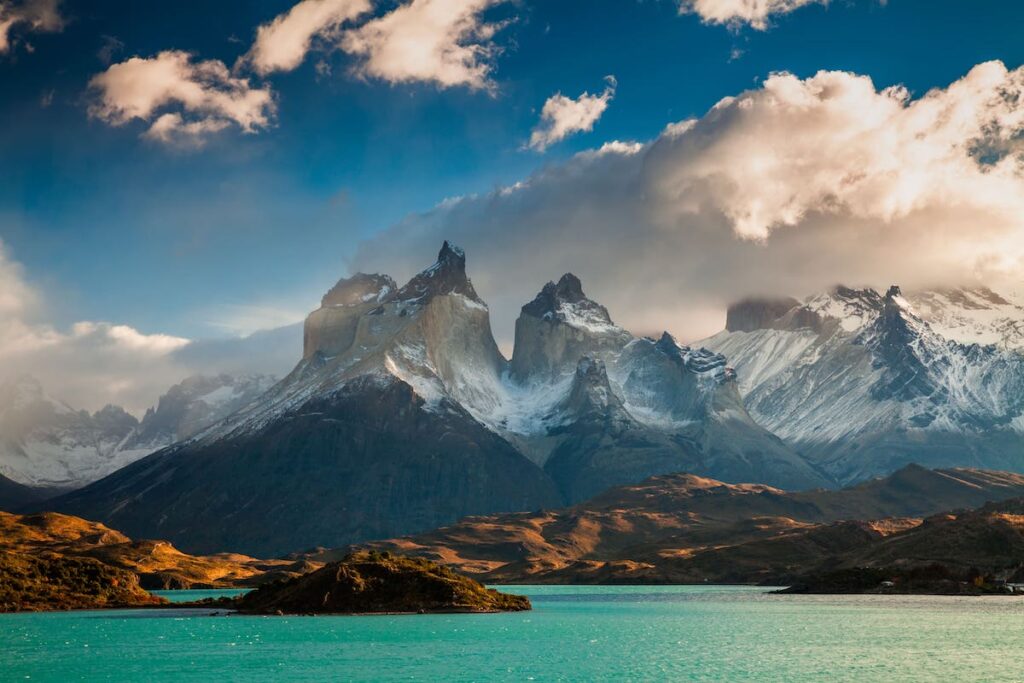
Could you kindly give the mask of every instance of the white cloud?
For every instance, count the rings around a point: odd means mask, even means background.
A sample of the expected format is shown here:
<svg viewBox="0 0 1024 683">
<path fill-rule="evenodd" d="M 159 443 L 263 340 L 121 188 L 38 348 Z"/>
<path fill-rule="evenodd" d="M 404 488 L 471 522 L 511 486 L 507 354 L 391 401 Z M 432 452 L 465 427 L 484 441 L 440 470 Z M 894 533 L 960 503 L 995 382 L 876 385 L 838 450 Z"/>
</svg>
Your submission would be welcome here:
<svg viewBox="0 0 1024 683">
<path fill-rule="evenodd" d="M 303 0 L 286 12 L 258 28 L 255 41 L 246 59 L 257 73 L 264 75 L 278 71 L 291 71 L 300 65 L 316 39 L 336 42 L 343 24 L 354 19 L 371 10 L 370 0 Z"/>
<path fill-rule="evenodd" d="M 171 50 L 162 52 L 151 58 L 134 57 L 110 67 L 90 81 L 90 87 L 97 96 L 89 110 L 91 115 L 115 126 L 137 119 L 152 122 L 145 136 L 163 142 L 201 143 L 210 133 L 235 125 L 246 133 L 253 133 L 270 126 L 275 112 L 275 103 L 270 87 L 254 87 L 247 78 L 235 77 L 222 62 L 216 60 L 196 61 L 187 52 Z"/>
<path fill-rule="evenodd" d="M 12 0 L 0 0 L 0 55 L 8 52 L 13 48 L 12 33 L 16 30 L 26 32 L 57 32 L 63 30 L 64 20 L 60 13 L 60 0 L 23 0 L 19 2 Z"/>
<path fill-rule="evenodd" d="M 541 120 L 532 131 L 529 143 L 530 148 L 541 151 L 575 133 L 591 131 L 608 106 L 614 95 L 617 84 L 613 76 L 607 76 L 606 80 L 608 84 L 602 93 L 594 95 L 584 92 L 575 100 L 558 93 L 547 99 L 541 111 Z"/>
<path fill-rule="evenodd" d="M 44 297 L 26 279 L 22 266 L 9 258 L 0 243 L 0 315 L 4 319 L 0 329 L 0 379 L 22 373 L 34 374 L 57 395 L 75 406 L 95 409 L 109 402 L 116 402 L 135 410 L 144 409 L 162 391 L 183 377 L 184 370 L 173 361 L 173 354 L 185 348 L 190 340 L 165 334 L 145 334 L 131 327 L 103 322 L 81 321 L 62 331 L 44 320 Z"/>
<path fill-rule="evenodd" d="M 570 270 L 581 276 L 588 291 L 604 302 L 618 320 L 640 333 L 667 328 L 689 339 L 713 332 L 722 325 L 726 303 L 752 293 L 804 295 L 840 282 L 881 286 L 898 283 L 911 288 L 982 280 L 994 286 L 1019 283 L 1024 250 L 1024 69 L 1009 71 L 999 62 L 980 64 L 960 80 L 915 99 L 903 88 L 877 89 L 869 78 L 845 72 L 822 72 L 804 80 L 789 74 L 774 74 L 760 87 L 723 100 L 699 119 L 669 125 L 658 138 L 640 148 L 619 144 L 544 168 L 508 190 L 467 198 L 409 218 L 362 246 L 354 265 L 369 272 L 389 270 L 400 279 L 419 267 L 446 237 L 466 246 L 473 283 L 490 304 L 496 332 L 507 342 L 517 310 L 544 282 Z"/>
<path fill-rule="evenodd" d="M 280 375 L 289 370 L 301 355 L 301 326 L 259 333 L 247 338 L 191 341 L 175 335 L 142 332 L 128 325 L 94 321 L 79 321 L 63 329 L 47 321 L 46 297 L 27 281 L 23 268 L 9 256 L 0 242 L 0 382 L 9 377 L 26 373 L 37 377 L 50 394 L 79 409 L 95 410 L 109 403 L 118 404 L 137 414 L 149 407 L 172 385 L 193 374 L 228 372 L 239 373 L 266 372 Z"/>
<path fill-rule="evenodd" d="M 430 82 L 442 88 L 464 86 L 474 89 L 487 89 L 491 87 L 492 60 L 499 50 L 492 40 L 506 22 L 485 22 L 482 16 L 484 11 L 508 0 L 413 0 L 388 13 L 344 34 L 341 45 L 343 50 L 362 59 L 353 71 L 363 77 L 380 79 L 391 83 Z"/>
<path fill-rule="evenodd" d="M 680 0 L 680 12 L 697 14 L 704 22 L 712 24 L 723 24 L 736 27 L 746 23 L 758 30 L 764 30 L 768 28 L 770 16 L 786 14 L 809 4 L 827 4 L 829 0 Z"/>
</svg>

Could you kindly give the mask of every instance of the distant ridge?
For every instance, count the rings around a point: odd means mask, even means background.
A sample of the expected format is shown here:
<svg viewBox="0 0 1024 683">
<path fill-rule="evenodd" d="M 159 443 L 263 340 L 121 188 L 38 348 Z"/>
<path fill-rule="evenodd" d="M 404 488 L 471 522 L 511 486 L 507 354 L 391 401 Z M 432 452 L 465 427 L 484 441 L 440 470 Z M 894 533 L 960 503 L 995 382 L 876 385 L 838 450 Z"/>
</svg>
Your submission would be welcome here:
<svg viewBox="0 0 1024 683">
<path fill-rule="evenodd" d="M 838 491 L 786 492 L 759 484 L 732 485 L 687 474 L 657 476 L 635 485 L 614 488 L 579 505 L 559 510 L 471 518 L 426 534 L 363 545 L 446 562 L 485 581 L 501 583 L 658 583 L 782 581 L 807 571 L 834 555 L 855 557 L 872 552 L 876 541 L 905 532 L 908 539 L 919 537 L 926 527 L 911 534 L 923 517 L 1024 497 L 1024 475 L 969 469 L 928 470 L 913 464 L 887 477 Z M 310 556 L 325 561 L 349 549 Z M 885 555 L 878 545 L 879 558 L 889 561 L 904 554 Z"/>
</svg>

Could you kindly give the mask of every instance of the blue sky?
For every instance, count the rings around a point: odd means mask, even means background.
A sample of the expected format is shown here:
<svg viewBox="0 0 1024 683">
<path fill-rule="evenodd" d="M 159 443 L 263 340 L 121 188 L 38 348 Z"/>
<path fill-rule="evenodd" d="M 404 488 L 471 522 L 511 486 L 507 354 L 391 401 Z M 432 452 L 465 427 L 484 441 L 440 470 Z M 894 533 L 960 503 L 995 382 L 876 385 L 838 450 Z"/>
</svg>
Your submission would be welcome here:
<svg viewBox="0 0 1024 683">
<path fill-rule="evenodd" d="M 275 126 L 255 136 L 229 131 L 197 151 L 170 150 L 139 138 L 143 123 L 113 128 L 86 116 L 86 82 L 106 67 L 96 55 L 111 37 L 120 43 L 113 60 L 174 48 L 230 63 L 246 50 L 256 26 L 289 9 L 291 2 L 205 3 L 70 2 L 62 5 L 68 22 L 62 32 L 29 36 L 34 51 L 16 50 L 0 59 L 0 237 L 31 278 L 56 295 L 55 319 L 63 324 L 82 319 L 115 320 L 143 329 L 192 336 L 224 333 L 208 324 L 220 314 L 218 306 L 315 303 L 315 296 L 341 274 L 360 239 L 445 198 L 512 182 L 537 167 L 609 140 L 650 140 L 669 122 L 701 114 L 722 97 L 743 91 L 777 69 L 807 76 L 820 69 L 841 69 L 871 75 L 879 85 L 903 83 L 916 93 L 951 82 L 976 63 L 997 57 L 1012 67 L 1022 63 L 1024 5 L 1002 2 L 863 0 L 809 6 L 775 19 L 769 31 L 706 25 L 668 0 L 527 2 L 494 10 L 517 18 L 495 40 L 503 51 L 494 61 L 495 93 L 360 80 L 346 74 L 346 55 L 332 55 L 333 75 L 319 78 L 310 59 L 295 71 L 270 77 L 280 102 Z M 558 90 L 571 97 L 600 90 L 604 75 L 614 73 L 619 83 L 615 98 L 592 132 L 576 135 L 540 154 L 521 149 L 546 98 Z M 44 109 L 40 101 L 52 90 L 52 104 Z"/>
<path fill-rule="evenodd" d="M 1017 210 L 993 199 L 1018 180 L 1011 168 L 988 174 L 969 159 L 980 148 L 1017 154 L 1016 104 L 993 104 L 993 93 L 1020 89 L 1024 4 L 993 0 L 809 0 L 791 12 L 771 14 L 762 27 L 736 20 L 725 26 L 686 8 L 721 6 L 724 0 L 446 0 L 452 5 L 487 4 L 474 18 L 499 30 L 469 41 L 491 50 L 478 59 L 488 70 L 486 87 L 375 75 L 335 37 L 316 39 L 298 68 L 262 72 L 237 60 L 251 50 L 258 28 L 289 12 L 298 0 L 154 3 L 72 0 L 0 0 L 0 19 L 36 5 L 60 13 L 50 24 L 14 23 L 0 57 L 0 279 L 31 294 L 33 303 L 6 314 L 61 336 L 77 321 L 104 321 L 150 334 L 195 339 L 235 335 L 300 319 L 334 281 L 355 267 L 380 268 L 402 278 L 430 261 L 440 239 L 450 235 L 468 244 L 472 276 L 491 305 L 499 340 L 506 343 L 517 306 L 562 269 L 579 272 L 616 315 L 642 332 L 663 327 L 693 337 L 715 330 L 725 300 L 749 289 L 802 295 L 828 281 L 935 280 L 927 265 L 882 269 L 878 255 L 849 248 L 873 240 L 889 251 L 913 244 L 913 253 L 946 267 L 938 253 L 988 268 L 1021 236 L 1003 218 Z M 895 182 L 900 191 L 882 198 L 870 186 L 837 200 L 827 189 L 803 198 L 803 190 L 839 173 L 828 158 L 809 164 L 786 155 L 790 140 L 809 145 L 800 106 L 786 110 L 790 128 L 775 126 L 758 154 L 787 161 L 769 175 L 732 177 L 730 168 L 715 173 L 729 190 L 696 195 L 687 158 L 703 168 L 721 161 L 708 150 L 760 139 L 757 122 L 742 130 L 708 110 L 725 97 L 765 94 L 766 78 L 786 71 L 815 93 L 851 90 L 854 103 L 837 124 L 832 156 L 877 154 L 879 146 L 929 138 L 932 150 L 960 150 L 932 181 L 967 187 L 979 201 L 942 202 L 906 188 L 928 184 L 921 149 L 901 159 L 917 169 Z M 230 120 L 195 144 L 163 143 L 146 136 L 158 112 L 188 113 L 173 103 L 121 125 L 90 80 L 136 57 L 149 61 L 168 49 L 189 52 L 193 61 L 220 60 L 229 76 L 274 97 L 270 120 L 247 135 Z M 571 132 L 542 151 L 526 147 L 549 97 L 601 95 L 611 74 L 616 86 L 589 130 Z M 919 127 L 912 103 L 934 88 L 971 108 L 975 128 Z M 893 247 L 887 234 L 924 234 L 939 215 L 943 240 L 954 234 L 985 246 L 985 253 L 907 239 Z M 666 217 L 648 192 L 680 176 L 692 184 L 671 193 L 689 198 L 683 216 Z M 989 59 L 1003 62 L 972 100 L 950 87 Z M 581 153 L 612 141 L 644 142 L 644 151 L 598 161 Z M 859 106 L 891 105 L 893 121 L 874 124 L 869 139 L 858 127 Z M 624 298 L 654 273 L 660 293 L 644 307 Z M 833 85 L 812 79 L 820 69 L 868 76 L 875 86 L 864 91 L 853 76 Z M 346 31 L 406 6 L 377 2 Z M 663 134 L 668 124 L 693 118 L 700 124 L 684 138 Z M 531 178 L 531 192 L 518 199 L 496 190 Z M 778 178 L 788 202 L 770 209 L 779 197 L 757 194 Z M 769 219 L 744 235 L 750 212 L 767 207 Z M 616 249 L 632 258 L 627 268 L 600 255 Z M 822 264 L 802 279 L 790 275 L 812 260 Z M 984 132 L 990 116 L 1001 116 L 996 139 Z M 665 230 L 684 231 L 690 241 L 663 241 Z M 747 170 L 749 158 L 729 156 L 733 168 Z M 908 88 L 906 96 L 883 90 L 895 84 Z M 673 256 L 699 251 L 700 261 Z"/>
</svg>

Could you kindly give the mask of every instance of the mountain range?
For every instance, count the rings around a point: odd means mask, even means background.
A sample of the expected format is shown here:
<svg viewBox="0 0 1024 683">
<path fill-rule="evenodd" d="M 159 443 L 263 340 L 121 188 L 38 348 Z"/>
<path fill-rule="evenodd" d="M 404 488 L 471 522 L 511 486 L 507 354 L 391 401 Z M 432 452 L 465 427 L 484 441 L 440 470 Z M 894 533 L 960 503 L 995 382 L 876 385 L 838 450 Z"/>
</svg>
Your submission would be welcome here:
<svg viewBox="0 0 1024 683">
<path fill-rule="evenodd" d="M 839 287 L 804 301 L 751 299 L 729 308 L 726 330 L 702 343 L 729 357 L 752 417 L 823 472 L 842 485 L 885 474 L 912 462 L 931 467 L 964 466 L 1021 471 L 1024 465 L 1024 338 L 1021 333 L 1024 309 L 987 289 L 941 290 L 906 296 L 895 285 L 883 294 L 874 290 Z"/>
<path fill-rule="evenodd" d="M 666 332 L 659 339 L 637 338 L 613 322 L 606 308 L 585 296 L 579 279 L 569 273 L 545 286 L 520 312 L 513 355 L 505 360 L 492 337 L 488 310 L 466 274 L 464 252 L 445 242 L 435 263 L 401 287 L 387 275 L 359 274 L 337 283 L 305 322 L 303 357 L 292 372 L 262 397 L 215 426 L 126 467 L 100 481 L 54 501 L 54 509 L 110 523 L 133 536 L 164 537 L 188 551 L 235 550 L 267 555 L 315 545 L 338 545 L 437 527 L 471 514 L 553 507 L 585 499 L 609 486 L 681 470 L 796 489 L 827 485 L 830 481 L 749 416 L 724 356 L 681 345 Z"/>
<path fill-rule="evenodd" d="M 579 279 L 570 273 L 548 283 L 520 310 L 511 358 L 504 358 L 491 332 L 489 311 L 467 275 L 465 253 L 446 241 L 433 264 L 402 285 L 384 274 L 356 274 L 335 284 L 305 321 L 302 358 L 286 378 L 201 430 L 170 428 L 184 419 L 157 420 L 159 409 L 131 429 L 123 444 L 170 445 L 46 506 L 106 523 L 135 536 L 166 538 L 189 552 L 236 551 L 268 556 L 313 546 L 336 546 L 424 531 L 455 522 L 463 516 L 562 507 L 655 475 L 683 472 L 727 482 L 755 482 L 779 489 L 802 490 L 840 486 L 887 474 L 915 461 L 930 466 L 1024 470 L 1024 357 L 1017 305 L 987 289 L 936 290 L 904 296 L 897 286 L 885 292 L 841 287 L 807 299 L 751 299 L 729 307 L 725 331 L 694 346 L 682 345 L 669 333 L 639 338 L 615 323 L 606 308 L 586 295 Z"/>
<path fill-rule="evenodd" d="M 185 438 L 223 418 L 262 394 L 274 384 L 275 379 L 262 375 L 235 377 L 227 375 L 191 377 L 170 388 L 140 421 L 120 407 L 109 405 L 93 413 L 75 409 L 48 395 L 38 381 L 31 376 L 21 375 L 0 384 L 0 476 L 9 482 L 0 492 L 0 500 L 14 506 L 14 484 L 41 496 L 46 491 L 75 489 L 101 478 L 146 455 Z M 19 498 L 34 497 L 24 491 Z"/>
</svg>

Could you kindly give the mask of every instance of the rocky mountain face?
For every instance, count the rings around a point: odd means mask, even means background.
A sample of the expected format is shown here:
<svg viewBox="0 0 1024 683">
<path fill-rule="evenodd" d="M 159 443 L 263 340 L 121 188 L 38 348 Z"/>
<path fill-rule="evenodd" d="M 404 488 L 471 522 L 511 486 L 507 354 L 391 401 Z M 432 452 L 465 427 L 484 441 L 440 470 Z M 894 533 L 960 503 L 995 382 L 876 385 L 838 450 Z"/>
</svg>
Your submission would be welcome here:
<svg viewBox="0 0 1024 683">
<path fill-rule="evenodd" d="M 194 376 L 171 388 L 140 421 L 118 406 L 108 406 L 94 413 L 76 410 L 49 396 L 35 378 L 22 376 L 0 385 L 0 475 L 31 489 L 50 491 L 76 488 L 101 478 L 150 453 L 191 435 L 228 415 L 266 391 L 274 382 L 266 376 L 234 377 L 222 375 L 216 377 Z M 8 496 L 8 505 L 17 504 Z"/>
<path fill-rule="evenodd" d="M 739 377 L 739 388 L 754 419 L 839 482 L 853 482 L 893 471 L 912 461 L 929 466 L 969 466 L 1024 471 L 1024 361 L 1010 317 L 1017 308 L 989 290 L 961 290 L 903 295 L 897 286 L 884 293 L 839 287 L 780 312 L 784 305 L 777 301 L 746 301 L 730 312 L 728 329 L 702 343 L 728 356 Z"/>
<path fill-rule="evenodd" d="M 687 471 L 803 489 L 826 484 L 828 480 L 749 416 L 724 356 L 680 345 L 670 336 L 639 340 L 613 322 L 606 308 L 587 298 L 577 277 L 567 274 L 524 306 L 516 327 L 516 345 L 511 361 L 501 355 L 491 332 L 488 309 L 466 275 L 464 252 L 445 242 L 435 263 L 400 287 L 388 276 L 360 274 L 339 282 L 306 321 L 304 356 L 286 379 L 225 420 L 57 502 L 58 509 L 109 523 L 131 534 L 166 538 L 189 551 L 235 550 L 267 555 L 318 545 L 336 545 L 424 530 L 453 522 L 466 515 L 550 507 L 585 498 L 611 486 L 666 472 Z"/>
</svg>

